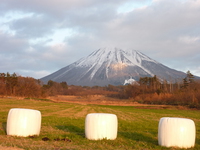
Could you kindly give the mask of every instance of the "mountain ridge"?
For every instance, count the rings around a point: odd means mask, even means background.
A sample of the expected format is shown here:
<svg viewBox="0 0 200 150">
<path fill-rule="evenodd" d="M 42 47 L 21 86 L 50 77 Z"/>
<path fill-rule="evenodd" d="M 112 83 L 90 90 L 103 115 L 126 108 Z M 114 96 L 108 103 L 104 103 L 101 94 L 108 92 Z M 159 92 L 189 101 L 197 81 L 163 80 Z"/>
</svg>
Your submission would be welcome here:
<svg viewBox="0 0 200 150">
<path fill-rule="evenodd" d="M 82 58 L 75 62 L 41 79 L 46 84 L 50 79 L 57 82 L 61 82 L 65 81 L 70 85 L 93 86 L 97 85 L 100 86 L 105 86 L 109 84 L 116 85 L 124 85 L 125 81 L 131 78 L 137 81 L 141 77 L 147 77 L 145 76 L 151 77 L 155 75 L 162 80 L 166 80 L 175 82 L 179 79 L 183 79 L 186 75 L 185 73 L 170 68 L 162 64 L 140 52 L 133 49 L 123 49 L 112 47 L 113 48 L 104 47 L 106 48 L 101 48 L 93 52 L 86 57 Z"/>
</svg>

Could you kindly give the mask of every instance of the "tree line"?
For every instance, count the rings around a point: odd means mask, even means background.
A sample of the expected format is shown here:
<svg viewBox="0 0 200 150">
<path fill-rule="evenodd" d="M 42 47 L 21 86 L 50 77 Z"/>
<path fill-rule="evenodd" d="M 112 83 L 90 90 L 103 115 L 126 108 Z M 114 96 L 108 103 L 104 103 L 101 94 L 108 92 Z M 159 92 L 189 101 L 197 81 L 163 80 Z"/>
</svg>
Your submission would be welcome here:
<svg viewBox="0 0 200 150">
<path fill-rule="evenodd" d="M 27 77 L 17 76 L 16 73 L 11 74 L 9 73 L 0 73 L 0 95 L 3 96 L 15 96 L 33 98 L 44 98 L 48 96 L 53 95 L 66 94 L 66 91 L 68 87 L 66 82 L 58 83 L 51 81 L 49 81 L 46 85 L 44 84 L 39 80 L 35 79 L 31 77 Z"/>
<path fill-rule="evenodd" d="M 154 104 L 161 104 L 178 105 L 182 105 L 187 106 L 192 108 L 196 108 L 200 109 L 200 81 L 196 80 L 195 79 L 193 74 L 189 71 L 186 73 L 186 77 L 182 79 L 183 80 L 176 82 L 172 82 L 174 83 L 164 80 L 160 80 L 157 76 L 151 77 L 146 77 L 140 78 L 139 82 L 139 85 L 135 84 L 126 86 L 124 92 L 121 92 L 119 96 L 126 98 L 133 99 L 133 100 L 141 103 Z"/>
<path fill-rule="evenodd" d="M 95 95 L 103 95 L 115 98 L 122 100 L 131 100 L 139 103 L 158 104 L 183 105 L 200 109 L 200 82 L 194 79 L 194 75 L 192 75 L 189 70 L 186 74 L 186 77 L 179 81 L 173 83 L 165 80 L 160 80 L 156 75 L 152 77 L 142 77 L 139 79 L 138 84 L 118 85 L 120 86 L 109 85 L 104 87 L 96 86 L 91 87 L 87 86 L 81 86 L 69 85 L 65 82 L 58 83 L 54 81 L 50 80 L 45 84 L 38 80 L 31 77 L 25 77 L 19 76 L 15 73 L 12 74 L 8 73 L 0 73 L 0 96 L 15 96 L 27 98 L 47 98 L 48 96 L 65 95 L 76 95 L 80 96 Z"/>
</svg>

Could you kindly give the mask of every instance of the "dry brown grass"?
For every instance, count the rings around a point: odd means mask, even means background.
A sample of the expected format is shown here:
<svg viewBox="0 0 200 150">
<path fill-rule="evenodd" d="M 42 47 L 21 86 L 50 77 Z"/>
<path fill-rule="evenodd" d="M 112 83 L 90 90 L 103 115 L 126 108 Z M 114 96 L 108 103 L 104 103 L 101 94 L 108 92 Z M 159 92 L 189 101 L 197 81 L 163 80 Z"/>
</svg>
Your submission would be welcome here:
<svg viewBox="0 0 200 150">
<path fill-rule="evenodd" d="M 23 149 L 15 147 L 9 147 L 1 146 L 0 144 L 0 150 L 23 150 Z"/>
<path fill-rule="evenodd" d="M 189 108 L 182 106 L 161 105 L 149 104 L 145 104 L 139 103 L 137 102 L 137 98 L 135 99 L 119 99 L 103 96 L 105 95 L 97 95 L 79 96 L 73 96 L 60 95 L 56 96 L 52 96 L 47 98 L 55 102 L 64 102 L 75 103 L 83 105 L 88 105 L 92 104 L 103 105 L 122 106 L 137 106 L 137 108 L 139 108 L 146 109 L 144 108 L 153 109 L 180 109 L 182 110 L 189 109 Z M 159 98 L 168 97 L 172 96 L 170 94 L 167 94 L 159 96 Z M 158 96 L 156 93 L 153 98 L 158 97 Z"/>
</svg>

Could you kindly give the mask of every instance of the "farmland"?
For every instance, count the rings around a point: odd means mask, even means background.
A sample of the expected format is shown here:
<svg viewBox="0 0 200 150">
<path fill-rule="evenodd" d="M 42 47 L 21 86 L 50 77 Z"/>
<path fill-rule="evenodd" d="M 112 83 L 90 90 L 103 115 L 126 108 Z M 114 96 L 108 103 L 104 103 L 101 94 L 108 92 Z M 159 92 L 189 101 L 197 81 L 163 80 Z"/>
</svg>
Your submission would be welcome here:
<svg viewBox="0 0 200 150">
<path fill-rule="evenodd" d="M 190 118 L 195 122 L 196 128 L 196 142 L 195 147 L 190 149 L 200 149 L 200 111 L 181 107 L 169 106 L 144 105 L 131 103 L 123 103 L 111 101 L 102 101 L 100 97 L 97 97 L 95 101 L 83 101 L 81 98 L 77 99 L 71 97 L 71 100 L 67 101 L 67 97 L 64 98 L 60 98 L 50 100 L 46 99 L 34 99 L 0 98 L 0 124 L 1 122 L 0 131 L 0 145 L 4 147 L 13 147 L 29 150 L 47 150 L 86 149 L 90 150 L 95 149 L 139 149 L 143 149 L 147 150 L 152 149 L 176 149 L 174 148 L 169 148 L 158 146 L 158 123 L 161 117 L 175 117 Z M 35 109 L 41 111 L 42 117 L 42 123 L 40 135 L 33 137 L 19 137 L 7 136 L 5 131 L 8 112 L 11 108 L 24 108 Z M 118 119 L 118 135 L 116 140 L 104 140 L 94 141 L 86 139 L 84 128 L 85 118 L 88 113 L 112 113 L 117 115 Z M 97 105 L 96 101 L 102 102 Z M 62 99 L 62 101 L 58 100 Z"/>
</svg>

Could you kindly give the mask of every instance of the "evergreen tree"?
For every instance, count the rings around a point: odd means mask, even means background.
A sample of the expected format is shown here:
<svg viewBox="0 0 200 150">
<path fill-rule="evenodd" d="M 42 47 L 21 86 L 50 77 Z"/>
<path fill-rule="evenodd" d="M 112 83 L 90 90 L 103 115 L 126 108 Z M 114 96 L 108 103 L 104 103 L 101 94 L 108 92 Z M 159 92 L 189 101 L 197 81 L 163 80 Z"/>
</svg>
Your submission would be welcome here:
<svg viewBox="0 0 200 150">
<path fill-rule="evenodd" d="M 186 76 L 183 80 L 183 88 L 187 88 L 190 84 L 194 83 L 194 76 L 191 72 L 190 74 L 190 71 L 187 71 Z"/>
<path fill-rule="evenodd" d="M 189 72 L 191 71 L 187 71 L 187 79 L 189 83 L 193 83 L 194 81 L 194 75 Z"/>
</svg>

